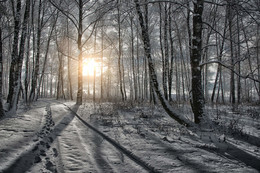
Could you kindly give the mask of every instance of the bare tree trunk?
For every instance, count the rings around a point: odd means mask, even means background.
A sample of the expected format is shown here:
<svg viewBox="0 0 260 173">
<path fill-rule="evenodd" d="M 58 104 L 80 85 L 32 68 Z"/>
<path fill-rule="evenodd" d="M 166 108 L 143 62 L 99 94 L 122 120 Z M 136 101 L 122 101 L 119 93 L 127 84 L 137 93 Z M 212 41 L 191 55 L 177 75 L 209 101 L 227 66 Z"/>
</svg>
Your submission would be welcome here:
<svg viewBox="0 0 260 173">
<path fill-rule="evenodd" d="M 184 60 L 185 59 L 181 58 L 181 62 L 180 67 L 181 65 L 181 72 L 182 86 L 182 91 L 183 95 L 182 93 L 182 98 L 184 102 L 186 101 L 185 86 L 185 80 L 184 73 L 186 73 L 187 72 L 184 67 L 185 67 L 184 64 Z"/>
<path fill-rule="evenodd" d="M 236 18 L 237 22 L 237 51 L 238 67 L 238 73 L 240 76 L 241 72 L 241 62 L 240 64 L 241 59 L 241 55 L 239 54 L 241 54 L 240 45 L 240 33 L 239 18 L 238 9 L 237 12 L 237 20 Z M 237 103 L 240 104 L 241 100 L 241 77 L 239 76 L 237 76 Z"/>
<path fill-rule="evenodd" d="M 40 94 L 40 96 L 42 99 L 44 95 L 44 91 L 45 85 L 44 84 L 45 80 L 44 82 L 45 78 L 43 75 L 43 77 L 40 89 L 39 93 L 38 95 L 37 93 L 37 98 L 38 98 Z"/>
<path fill-rule="evenodd" d="M 111 66 L 109 62 L 111 61 L 109 61 L 111 57 L 111 52 L 113 51 L 110 51 L 108 58 L 108 62 L 107 77 L 107 85 L 106 89 L 107 93 L 107 96 L 106 96 L 109 101 L 110 99 L 111 93 L 110 95 L 111 91 Z"/>
<path fill-rule="evenodd" d="M 94 65 L 94 69 L 93 84 L 93 100 L 94 104 L 96 100 L 96 85 L 95 87 L 96 83 L 96 68 Z M 94 40 L 94 57 L 93 58 L 97 57 L 96 56 L 96 47 L 97 41 L 96 43 L 97 32 L 97 28 L 95 29 Z"/>
<path fill-rule="evenodd" d="M 172 22 L 171 12 L 172 8 L 171 10 L 171 5 L 170 3 L 169 12 L 169 32 L 170 48 L 170 54 L 171 58 L 170 63 L 169 78 L 168 86 L 169 88 L 169 101 L 172 101 L 172 82 L 173 72 L 174 56 L 174 48 L 173 44 L 174 40 L 173 42 L 172 29 L 172 25 L 171 20 Z"/>
<path fill-rule="evenodd" d="M 184 73 L 187 73 L 185 66 L 183 50 L 182 45 L 181 39 L 181 35 L 177 24 L 175 20 L 175 25 L 177 32 L 178 41 L 180 52 L 181 65 L 180 63 L 181 72 L 182 86 L 183 97 L 183 101 L 186 101 L 185 92 L 185 86 Z M 186 81 L 187 83 L 187 80 Z"/>
<path fill-rule="evenodd" d="M 200 123 L 200 120 L 204 113 L 204 95 L 202 90 L 201 75 L 201 69 L 199 63 L 200 65 L 202 50 L 202 17 L 204 1 L 202 0 L 196 0 L 198 1 L 194 3 L 193 25 L 193 26 L 192 47 L 190 59 L 191 63 L 192 81 L 192 108 L 194 115 L 194 119 L 195 123 Z"/>
<path fill-rule="evenodd" d="M 124 57 L 122 53 L 122 58 L 121 57 L 122 61 L 121 65 L 122 67 L 122 80 L 123 88 L 124 96 L 124 100 L 127 100 L 126 87 L 125 83 L 126 85 L 125 78 L 125 71 L 124 62 L 124 58 L 123 57 Z"/>
<path fill-rule="evenodd" d="M 205 100 L 207 103 L 208 99 L 208 64 L 206 64 L 204 68 L 204 80 L 203 82 L 204 86 Z M 204 51 L 203 56 L 203 61 L 206 62 L 208 61 L 208 46 L 207 46 Z M 208 45 L 209 43 L 210 37 L 212 32 L 212 28 L 211 30 L 209 27 L 210 31 L 208 31 L 205 43 L 205 45 Z"/>
<path fill-rule="evenodd" d="M 50 89 L 50 97 L 53 97 L 53 68 L 51 63 L 50 79 L 50 87 L 49 85 Z"/>
<path fill-rule="evenodd" d="M 249 65 L 250 73 L 253 74 L 252 62 L 251 61 L 250 49 L 247 36 L 246 33 L 246 32 L 243 26 L 243 22 L 241 19 L 243 33 L 244 35 L 244 37 L 246 41 L 247 53 L 248 61 Z M 260 100 L 260 87 L 258 90 L 257 86 L 256 81 L 252 81 L 254 85 L 256 92 L 256 93 L 258 96 Z"/>
<path fill-rule="evenodd" d="M 226 35 L 227 21 L 228 18 L 226 14 L 225 19 L 225 24 L 224 24 L 225 26 L 224 27 L 223 38 L 220 48 L 218 48 L 218 41 L 217 32 L 216 35 L 216 40 L 217 50 L 220 49 L 218 54 L 218 50 L 217 52 L 217 56 L 219 61 L 221 61 L 223 55 L 224 47 L 225 39 Z M 220 77 L 221 79 L 221 75 L 222 69 L 221 65 L 218 64 L 217 72 L 216 75 L 214 84 L 212 93 L 211 98 L 211 102 L 214 102 L 216 87 L 217 89 L 217 84 Z"/>
<path fill-rule="evenodd" d="M 58 85 L 58 82 L 59 76 L 57 75 L 54 76 L 55 80 L 54 87 L 54 91 L 53 95 L 55 98 L 55 95 L 57 99 L 57 89 L 56 89 Z"/>
<path fill-rule="evenodd" d="M 120 91 L 122 99 L 123 102 L 125 100 L 124 95 L 122 80 L 121 62 L 122 51 L 121 36 L 121 22 L 120 13 L 119 4 L 117 7 L 117 12 L 118 12 L 117 16 L 118 28 L 118 51 L 119 49 L 118 56 L 118 65 L 119 79 L 119 83 Z"/>
<path fill-rule="evenodd" d="M 69 33 L 70 35 L 69 30 L 69 19 L 67 19 L 66 23 L 67 25 L 67 29 L 66 27 L 67 33 L 67 40 L 68 58 L 67 60 L 68 62 L 67 66 L 68 70 L 68 92 L 69 92 L 68 94 L 70 99 L 73 100 L 73 91 L 72 86 L 71 71 L 71 60 L 69 56 L 72 56 L 70 55 L 71 53 L 70 40 L 69 36 L 70 38 Z"/>
<path fill-rule="evenodd" d="M 31 86 L 31 90 L 29 98 L 30 101 L 33 101 L 36 97 L 35 93 L 36 91 L 39 70 L 40 56 L 40 44 L 42 31 L 43 21 L 44 14 L 40 14 L 42 13 L 42 2 L 41 0 L 39 1 L 38 18 L 38 23 L 37 34 L 36 53 L 35 64 L 33 72 Z"/>
<path fill-rule="evenodd" d="M 56 84 L 57 84 L 55 88 L 56 88 L 56 100 L 58 100 L 60 98 L 60 69 L 61 67 L 60 67 L 60 62 L 59 62 L 59 70 L 58 70 L 58 76 L 57 79 L 59 79 L 56 81 Z M 60 61 L 60 60 L 59 60 Z"/>
<path fill-rule="evenodd" d="M 0 118 L 4 116 L 5 114 L 5 112 L 3 108 L 2 96 L 2 92 L 3 82 L 2 84 L 3 80 L 2 78 L 3 72 L 3 53 L 2 46 L 3 48 L 2 37 L 2 23 L 1 19 L 2 17 L 0 13 Z"/>
<path fill-rule="evenodd" d="M 225 102 L 225 98 L 224 93 L 225 93 L 224 89 L 223 80 L 226 80 L 223 78 L 222 69 L 223 68 L 220 68 L 219 75 L 219 80 L 218 89 L 217 100 L 216 100 L 218 103 L 219 96 L 221 91 L 221 97 L 223 105 Z"/>
<path fill-rule="evenodd" d="M 46 48 L 44 59 L 44 60 L 42 68 L 41 75 L 39 79 L 38 85 L 37 92 L 35 100 L 39 99 L 38 98 L 38 96 L 40 92 L 40 86 L 41 86 L 44 75 L 47 62 L 48 55 L 49 51 L 49 47 L 53 31 L 55 27 L 58 17 L 58 12 L 55 17 L 55 19 L 52 26 L 50 31 L 48 37 Z"/>
<path fill-rule="evenodd" d="M 31 39 L 30 41 L 31 34 L 33 30 L 34 26 L 34 7 L 35 3 L 33 2 L 32 1 L 31 14 L 31 24 L 29 25 L 28 26 L 27 44 L 26 60 L 25 63 L 25 71 L 24 88 L 25 92 L 24 93 L 24 97 L 26 104 L 28 101 L 28 96 L 30 80 L 30 58 L 29 60 L 30 56 L 30 43 Z M 34 34 L 33 37 L 34 39 Z M 33 43 L 34 45 L 34 42 Z"/>
<path fill-rule="evenodd" d="M 257 53 L 257 57 L 258 71 L 258 80 L 260 81 L 260 66 L 259 68 L 260 62 L 260 55 L 259 57 L 260 51 L 259 52 L 260 48 L 260 44 L 259 46 L 260 39 L 259 32 L 260 28 L 259 27 L 259 23 L 257 26 L 257 45 L 256 43 L 257 47 L 257 51 L 256 49 Z M 260 83 L 258 84 L 258 88 L 260 91 Z"/>
<path fill-rule="evenodd" d="M 63 77 L 64 79 L 63 75 L 64 71 L 63 59 L 63 55 L 60 54 L 62 53 L 58 53 L 59 63 L 58 78 L 57 93 L 56 99 L 61 99 L 59 98 L 65 99 L 64 86 L 64 81 Z"/>
<path fill-rule="evenodd" d="M 231 8 L 232 4 L 230 2 L 228 5 L 228 14 L 227 12 L 228 16 L 229 27 L 230 41 L 230 48 L 231 68 L 230 85 L 230 101 L 233 106 L 234 106 L 235 102 L 236 102 L 235 95 L 235 88 L 234 67 L 235 66 L 234 62 L 234 58 L 233 43 L 234 39 L 233 41 L 232 25 L 233 21 L 232 23 L 233 17 L 233 12 Z"/>
<path fill-rule="evenodd" d="M 8 110 L 9 110 L 17 103 L 14 103 L 14 91 L 16 86 L 15 85 L 15 76 L 16 70 L 18 66 L 18 51 L 19 37 L 20 29 L 19 29 L 21 21 L 20 22 L 21 8 L 21 0 L 18 0 L 16 6 L 16 11 L 13 10 L 14 23 L 14 33 L 13 40 L 12 55 L 12 59 L 9 72 L 9 90 L 7 99 L 7 103 L 9 104 Z M 11 1 L 12 3 L 13 9 L 15 8 L 15 3 L 13 0 Z"/>
<path fill-rule="evenodd" d="M 101 68 L 100 72 L 101 70 L 100 83 L 100 87 L 101 85 L 100 90 L 100 98 L 102 102 L 103 100 L 103 96 L 104 98 L 103 93 L 103 86 L 104 88 L 103 84 L 104 86 L 103 81 L 103 65 L 105 64 L 103 64 L 104 48 L 104 21 L 102 20 L 101 36 L 101 67 L 99 68 Z"/>
<path fill-rule="evenodd" d="M 192 51 L 191 52 L 192 48 L 192 36 L 190 22 L 191 24 L 190 20 L 191 22 L 190 17 L 191 19 L 190 14 L 190 9 L 189 11 L 190 7 L 190 1 L 188 0 L 186 0 L 187 8 L 187 16 L 186 20 L 187 26 L 188 42 L 189 52 L 188 50 L 188 55 L 190 58 Z M 190 86 L 189 88 L 189 100 L 193 99 L 192 98 L 191 93 L 192 93 L 190 89 Z M 189 76 L 189 81 L 191 81 L 190 78 Z M 190 77 L 190 72 L 189 75 Z"/>
<path fill-rule="evenodd" d="M 78 27 L 78 38 L 77 43 L 79 52 L 78 59 L 78 86 L 77 99 L 76 103 L 77 105 L 81 105 L 82 104 L 83 88 L 83 79 L 82 70 L 83 72 L 82 65 L 83 62 L 82 57 L 82 42 L 83 26 L 83 4 L 82 0 L 79 0 L 78 3 L 79 12 Z"/>
<path fill-rule="evenodd" d="M 160 90 L 159 85 L 157 78 L 156 72 L 155 71 L 153 61 L 152 63 L 150 40 L 148 32 L 148 24 L 145 24 L 145 23 L 142 11 L 138 0 L 134 0 L 136 7 L 137 13 L 139 18 L 139 22 L 142 30 L 142 38 L 144 45 L 145 55 L 148 61 L 149 71 L 151 78 L 153 86 L 153 88 L 155 91 L 163 107 L 168 114 L 170 116 L 174 119 L 181 124 L 188 125 L 186 126 L 191 125 L 191 122 L 183 118 L 172 110 L 170 107 L 169 103 L 167 101 L 164 97 Z"/>
<path fill-rule="evenodd" d="M 180 100 L 180 81 L 178 68 L 179 66 L 178 58 L 176 55 L 175 60 L 175 71 L 176 85 L 175 84 L 176 88 L 176 99 L 178 103 Z"/>
<path fill-rule="evenodd" d="M 137 39 L 136 50 L 137 64 L 137 78 L 138 92 L 138 100 L 140 100 L 141 96 L 141 89 L 140 74 L 140 64 L 139 49 L 139 30 L 137 25 Z"/>
<path fill-rule="evenodd" d="M 12 71 L 13 69 L 13 73 L 10 77 L 12 76 L 13 77 L 10 81 L 11 85 L 12 85 L 10 89 L 9 87 L 9 93 L 8 98 L 11 100 L 8 100 L 9 106 L 9 110 L 15 110 L 16 112 L 17 107 L 17 103 L 18 103 L 21 86 L 21 77 L 22 67 L 25 49 L 25 42 L 27 35 L 27 25 L 29 20 L 30 6 L 30 0 L 26 0 L 25 8 L 24 17 L 22 25 L 22 30 L 20 38 L 19 53 L 18 55 L 18 50 L 16 50 L 14 54 L 17 57 L 13 58 L 12 57 L 12 62 L 13 66 Z M 21 1 L 17 1 L 17 12 L 16 12 L 18 16 L 14 17 L 17 18 L 14 20 L 20 20 Z M 18 30 L 16 34 L 17 37 L 19 34 L 19 27 L 18 25 Z M 21 22 L 15 21 L 17 22 L 17 24 Z M 17 45 L 14 46 L 18 46 L 18 42 L 17 41 Z M 11 73 L 11 68 L 10 71 Z"/>
<path fill-rule="evenodd" d="M 132 65 L 133 85 L 134 85 L 133 89 L 134 91 L 133 90 L 134 94 L 134 100 L 137 100 L 137 84 L 135 70 L 135 64 L 134 49 L 134 38 L 133 23 L 133 16 L 131 16 L 130 19 L 131 35 L 131 55 Z"/>
<path fill-rule="evenodd" d="M 165 16 L 164 14 L 164 50 L 165 56 L 164 55 L 165 60 L 165 64 L 164 81 L 163 87 L 164 85 L 164 91 L 165 99 L 168 100 L 168 88 L 166 87 L 168 87 L 167 83 L 168 85 L 169 69 L 169 56 L 168 39 L 168 18 L 167 3 L 165 3 L 164 12 Z"/>
<path fill-rule="evenodd" d="M 167 77 L 165 71 L 166 73 L 165 67 L 166 69 L 165 63 L 166 65 L 165 60 L 165 55 L 163 45 L 163 35 L 162 30 L 163 26 L 162 22 L 163 20 L 162 15 L 163 11 L 162 10 L 161 3 L 159 3 L 160 17 L 160 25 L 159 29 L 160 31 L 160 47 L 161 51 L 162 63 L 162 79 L 163 87 L 164 95 L 167 95 L 167 86 L 165 86 L 166 82 L 165 83 L 166 77 Z"/>
<path fill-rule="evenodd" d="M 147 61 L 145 57 L 143 62 L 144 74 L 144 80 L 143 84 L 144 98 L 145 102 L 148 98 L 148 74 L 147 65 Z"/>
<path fill-rule="evenodd" d="M 27 39 L 27 49 L 25 67 L 25 74 L 24 85 L 25 93 L 24 98 L 26 103 L 28 100 L 28 95 L 30 75 L 29 73 L 30 63 L 29 56 L 30 58 L 30 42 L 31 28 L 30 30 L 28 26 L 29 32 Z"/>
<path fill-rule="evenodd" d="M 46 86 L 45 97 L 47 98 L 48 97 L 49 85 L 49 75 L 47 75 L 46 80 Z"/>
</svg>

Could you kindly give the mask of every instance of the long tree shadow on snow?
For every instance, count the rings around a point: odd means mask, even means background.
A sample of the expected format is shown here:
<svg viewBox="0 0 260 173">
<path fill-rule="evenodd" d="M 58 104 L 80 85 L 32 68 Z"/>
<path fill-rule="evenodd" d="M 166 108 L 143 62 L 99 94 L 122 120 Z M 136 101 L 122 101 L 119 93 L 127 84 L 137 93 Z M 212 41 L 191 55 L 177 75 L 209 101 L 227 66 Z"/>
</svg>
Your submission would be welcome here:
<svg viewBox="0 0 260 173">
<path fill-rule="evenodd" d="M 259 171 L 260 171 L 260 159 L 257 158 L 240 149 L 234 145 L 228 142 L 226 142 L 227 148 L 225 149 L 214 149 L 206 147 L 199 147 L 199 148 L 207 151 L 218 155 L 223 157 L 227 157 L 227 158 L 239 161 L 247 165 L 248 166 L 250 166 L 255 169 Z M 216 145 L 217 147 L 219 146 L 217 145 Z"/>
<path fill-rule="evenodd" d="M 113 169 L 112 168 L 104 157 L 102 151 L 101 151 L 103 146 L 102 145 L 103 138 L 99 135 L 93 135 L 93 141 L 95 144 L 96 145 L 92 146 L 94 149 L 95 161 L 97 163 L 98 167 L 103 168 L 100 170 L 105 170 L 101 172 L 113 172 Z M 97 124 L 95 124 L 95 127 L 99 125 Z"/>
<path fill-rule="evenodd" d="M 195 162 L 191 160 L 184 156 L 185 153 L 195 152 L 194 151 L 186 150 L 175 149 L 174 147 L 168 145 L 154 136 L 153 134 L 149 134 L 149 138 L 162 146 L 164 149 L 165 150 L 164 153 L 171 153 L 171 157 L 172 155 L 174 159 L 175 157 L 175 160 L 179 160 L 181 162 L 187 167 L 188 167 L 192 170 L 196 172 L 210 172 L 210 168 L 198 162 Z"/>
<path fill-rule="evenodd" d="M 19 173 L 28 171 L 34 164 L 41 162 L 40 155 L 44 156 L 47 151 L 51 148 L 50 146 L 61 132 L 68 126 L 73 119 L 74 119 L 75 115 L 74 113 L 70 111 L 69 113 L 64 116 L 62 120 L 60 120 L 58 124 L 54 126 L 51 132 L 46 134 L 45 136 L 41 136 L 39 137 L 40 139 L 39 140 L 30 150 L 26 151 L 10 165 L 8 165 L 10 166 L 1 172 L 3 173 Z M 76 113 L 79 107 L 78 105 L 75 105 L 70 109 Z M 47 126 L 43 128 L 49 129 L 47 128 L 51 128 Z M 56 172 L 56 169 L 51 171 Z"/>
<path fill-rule="evenodd" d="M 216 146 L 216 148 L 212 148 L 201 146 L 196 146 L 199 148 L 204 150 L 218 155 L 222 157 L 225 157 L 231 159 L 236 160 L 245 164 L 246 165 L 251 167 L 259 171 L 260 171 L 260 159 L 250 154 L 234 145 L 227 140 L 222 144 L 216 142 L 212 143 Z M 258 147 L 260 147 L 260 138 L 248 134 L 244 134 L 242 135 L 237 131 L 227 128 L 229 127 L 223 126 L 219 126 L 228 137 L 236 139 Z M 223 144 L 226 145 L 225 148 L 221 147 Z M 196 131 L 192 131 L 195 133 L 196 135 Z"/>
<path fill-rule="evenodd" d="M 252 167 L 258 171 L 260 171 L 260 159 L 257 158 L 240 149 L 234 145 L 228 142 L 226 142 L 227 148 L 225 149 L 218 149 L 218 145 L 216 143 L 217 148 L 211 148 L 200 146 L 201 147 L 196 146 L 199 148 L 211 153 L 213 153 L 219 156 L 239 161 L 243 163 L 248 166 Z M 192 161 L 193 160 L 187 159 L 184 155 L 184 153 L 188 153 L 193 151 L 190 151 L 174 149 L 174 147 L 169 146 L 158 139 L 154 137 L 149 135 L 150 139 L 151 139 L 164 146 L 165 152 L 170 153 L 174 156 L 186 166 L 187 166 L 197 172 L 210 172 L 211 169 L 200 163 Z"/>
<path fill-rule="evenodd" d="M 260 138 L 246 133 L 246 134 L 241 133 L 241 131 L 235 129 L 231 129 L 228 127 L 224 125 L 218 125 L 218 126 L 224 133 L 227 132 L 226 134 L 232 138 L 239 140 L 240 140 L 247 143 L 255 146 L 260 147 Z M 214 120 L 213 123 L 215 123 Z"/>
</svg>

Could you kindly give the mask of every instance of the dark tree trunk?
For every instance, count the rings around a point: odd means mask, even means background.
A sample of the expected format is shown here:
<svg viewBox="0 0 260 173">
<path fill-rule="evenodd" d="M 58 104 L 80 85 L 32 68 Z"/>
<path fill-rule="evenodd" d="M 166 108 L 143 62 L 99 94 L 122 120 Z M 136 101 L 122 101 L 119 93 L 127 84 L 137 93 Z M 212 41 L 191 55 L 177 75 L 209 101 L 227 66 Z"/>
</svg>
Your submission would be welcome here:
<svg viewBox="0 0 260 173">
<path fill-rule="evenodd" d="M 202 17 L 204 1 L 202 0 L 197 0 L 197 2 L 194 2 L 193 26 L 192 47 L 190 61 L 191 65 L 192 79 L 192 108 L 194 115 L 194 119 L 195 123 L 200 123 L 200 120 L 204 112 L 204 99 L 201 80 L 201 69 L 199 64 L 200 64 L 202 53 Z"/>
<path fill-rule="evenodd" d="M 234 59 L 235 57 L 234 58 L 233 42 L 234 42 L 233 37 L 232 29 L 233 21 L 232 23 L 233 17 L 233 12 L 231 8 L 232 4 L 231 5 L 229 1 L 228 6 L 228 11 L 227 16 L 228 14 L 229 29 L 230 45 L 231 67 L 230 85 L 230 101 L 233 106 L 235 105 L 235 86 L 234 69 L 235 63 L 234 65 L 235 61 Z"/>
<path fill-rule="evenodd" d="M 16 10 L 13 15 L 14 17 L 14 34 L 13 39 L 12 56 L 11 54 L 12 58 L 9 73 L 9 90 L 7 99 L 7 103 L 9 104 L 8 110 L 9 110 L 13 107 L 14 103 L 13 100 L 14 96 L 15 84 L 15 76 L 16 70 L 18 66 L 18 48 L 19 40 L 20 26 L 21 20 L 20 22 L 21 8 L 21 0 L 18 0 L 16 6 Z M 14 5 L 15 7 L 14 1 L 12 1 L 13 8 L 15 8 Z"/>
<path fill-rule="evenodd" d="M 28 97 L 29 83 L 29 79 L 30 77 L 29 72 L 30 68 L 29 64 L 30 65 L 29 61 L 30 53 L 30 43 L 31 29 L 28 27 L 29 32 L 27 38 L 27 50 L 26 55 L 25 68 L 25 72 L 24 87 L 24 96 L 25 102 L 28 102 Z"/>
<path fill-rule="evenodd" d="M 10 77 L 9 85 L 13 85 L 9 88 L 9 94 L 11 95 L 8 95 L 9 101 L 8 99 L 9 106 L 9 110 L 14 110 L 16 111 L 20 93 L 21 85 L 21 76 L 23 61 L 25 49 L 25 42 L 27 35 L 27 25 L 29 20 L 30 6 L 30 0 L 26 0 L 26 4 L 25 8 L 24 17 L 22 25 L 22 32 L 21 32 L 19 49 L 19 53 L 18 55 L 18 50 L 13 50 L 15 58 L 12 58 L 12 60 L 11 67 L 12 65 L 14 66 L 10 69 L 10 73 L 13 72 Z M 20 0 L 17 3 L 17 14 L 15 21 L 16 19 L 17 24 L 21 22 L 17 21 L 20 20 L 21 4 Z M 16 32 L 15 36 L 19 36 L 19 26 L 18 27 L 17 29 L 15 25 L 15 27 L 18 31 L 14 31 Z M 14 46 L 16 46 L 19 44 L 17 43 L 18 44 Z"/>
<path fill-rule="evenodd" d="M 167 83 L 168 85 L 169 69 L 169 56 L 168 39 L 168 16 L 167 3 L 165 3 L 164 16 L 164 50 L 165 56 L 164 55 L 165 65 L 164 71 L 165 69 L 164 76 L 164 81 L 163 85 L 164 87 L 164 91 L 165 99 L 168 100 L 168 88 L 166 87 L 168 87 Z"/>
<path fill-rule="evenodd" d="M 29 60 L 30 56 L 30 43 L 31 39 L 30 41 L 32 31 L 34 31 L 34 8 L 35 2 L 33 1 L 31 5 L 31 13 L 30 18 L 31 16 L 31 22 L 28 26 L 27 43 L 26 62 L 25 60 L 25 72 L 24 77 L 25 75 L 24 84 L 24 97 L 26 104 L 28 101 L 28 97 L 30 78 L 30 58 Z M 34 47 L 34 40 L 33 42 L 33 49 Z M 33 41 L 34 39 L 34 34 L 33 36 Z M 33 51 L 34 53 L 34 48 Z"/>
<path fill-rule="evenodd" d="M 238 8 L 237 10 L 237 20 L 236 18 L 237 22 L 237 44 L 238 42 L 237 46 L 237 50 L 238 66 L 238 73 L 240 76 L 241 72 L 241 65 L 240 60 L 241 62 L 241 56 L 240 41 L 240 32 L 239 19 Z M 241 100 L 241 77 L 239 76 L 237 76 L 237 103 L 240 104 Z"/>
<path fill-rule="evenodd" d="M 260 55 L 259 57 L 260 51 L 260 45 L 259 43 L 260 41 L 259 31 L 260 29 L 259 25 L 260 27 L 259 23 L 257 26 L 257 44 L 256 42 L 257 49 L 256 47 L 257 51 L 256 49 L 257 57 L 257 64 L 260 64 Z M 257 72 L 258 70 L 258 80 L 260 81 L 260 68 L 258 68 Z M 258 84 L 258 88 L 260 91 L 260 82 Z M 260 98 L 259 101 L 260 103 Z"/>
<path fill-rule="evenodd" d="M 31 89 L 29 98 L 30 102 L 36 99 L 36 92 L 38 77 L 39 73 L 40 59 L 40 49 L 41 43 L 40 45 L 42 31 L 43 21 L 44 14 L 42 14 L 42 2 L 41 0 L 39 1 L 38 18 L 37 35 L 36 50 L 35 65 L 33 71 L 31 85 Z"/>
<path fill-rule="evenodd" d="M 123 102 L 125 100 L 123 87 L 122 80 L 121 62 L 122 51 L 121 36 L 121 23 L 120 14 L 119 7 L 118 5 L 117 10 L 118 14 L 117 15 L 118 19 L 117 17 L 118 27 L 118 51 L 119 49 L 118 56 L 118 65 L 119 83 L 120 91 L 122 99 Z"/>
<path fill-rule="evenodd" d="M 162 10 L 161 3 L 159 3 L 160 17 L 160 28 L 159 26 L 160 34 L 160 46 L 162 61 L 162 79 L 163 87 L 164 95 L 167 95 L 167 88 L 165 80 L 166 82 L 166 70 L 165 70 L 166 68 L 165 63 L 166 65 L 165 60 L 165 55 L 164 51 L 165 51 L 163 47 L 163 32 L 162 34 L 163 30 L 162 32 L 163 25 L 162 21 L 163 21 L 162 15 L 163 11 Z"/>
</svg>

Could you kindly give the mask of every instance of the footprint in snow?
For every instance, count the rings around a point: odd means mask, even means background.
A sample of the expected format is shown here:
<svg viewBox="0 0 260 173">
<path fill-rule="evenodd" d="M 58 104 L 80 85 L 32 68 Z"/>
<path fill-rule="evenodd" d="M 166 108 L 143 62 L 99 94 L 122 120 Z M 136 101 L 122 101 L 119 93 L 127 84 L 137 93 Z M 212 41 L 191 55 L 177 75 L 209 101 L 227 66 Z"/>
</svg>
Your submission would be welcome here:
<svg viewBox="0 0 260 173">
<path fill-rule="evenodd" d="M 47 170 L 52 171 L 50 172 L 56 173 L 57 171 L 54 164 L 50 161 L 46 161 L 48 162 L 45 164 Z"/>
<path fill-rule="evenodd" d="M 49 137 L 49 141 L 52 143 L 53 142 L 53 138 L 51 137 Z"/>
<path fill-rule="evenodd" d="M 36 156 L 34 160 L 34 163 L 38 163 L 42 161 L 40 157 L 41 156 Z"/>
<path fill-rule="evenodd" d="M 54 156 L 55 157 L 59 156 L 58 155 L 58 152 L 56 148 L 51 149 L 53 150 Z"/>
<path fill-rule="evenodd" d="M 40 155 L 42 156 L 46 156 L 46 154 L 44 150 L 40 150 Z"/>
<path fill-rule="evenodd" d="M 43 147 L 45 144 L 45 142 L 44 141 L 40 141 L 40 143 Z"/>
<path fill-rule="evenodd" d="M 38 143 L 33 149 L 32 151 L 34 152 L 38 150 Z"/>
<path fill-rule="evenodd" d="M 46 148 L 49 149 L 50 147 L 49 143 L 46 143 Z"/>
</svg>

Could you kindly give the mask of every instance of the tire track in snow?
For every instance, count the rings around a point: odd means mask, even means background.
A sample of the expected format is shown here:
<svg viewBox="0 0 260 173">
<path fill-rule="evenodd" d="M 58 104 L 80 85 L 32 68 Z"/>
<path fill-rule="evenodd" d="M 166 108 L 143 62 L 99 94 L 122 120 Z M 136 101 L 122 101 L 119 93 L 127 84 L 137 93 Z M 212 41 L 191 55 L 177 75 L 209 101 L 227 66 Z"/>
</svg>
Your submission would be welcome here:
<svg viewBox="0 0 260 173">
<path fill-rule="evenodd" d="M 91 160 L 95 165 L 98 172 L 115 172 L 115 171 L 111 166 L 107 159 L 105 158 L 106 154 L 102 153 L 102 148 L 103 138 L 95 134 L 95 133 L 83 124 L 82 124 L 80 120 L 76 119 L 78 121 L 73 125 L 78 127 L 79 128 L 75 128 L 82 144 L 85 150 L 92 154 L 93 158 Z M 86 127 L 87 128 L 87 132 L 86 129 Z M 87 138 L 87 142 L 86 140 Z"/>
<path fill-rule="evenodd" d="M 99 135 L 104 139 L 114 146 L 116 148 L 123 153 L 129 158 L 137 164 L 142 167 L 146 170 L 152 173 L 158 173 L 161 171 L 159 171 L 151 165 L 132 153 L 132 152 L 128 150 L 119 144 L 113 139 L 107 136 L 103 133 L 88 123 L 84 120 L 74 111 L 68 106 L 66 104 L 59 102 L 68 108 L 81 122 L 82 123 L 90 129 Z"/>
</svg>

